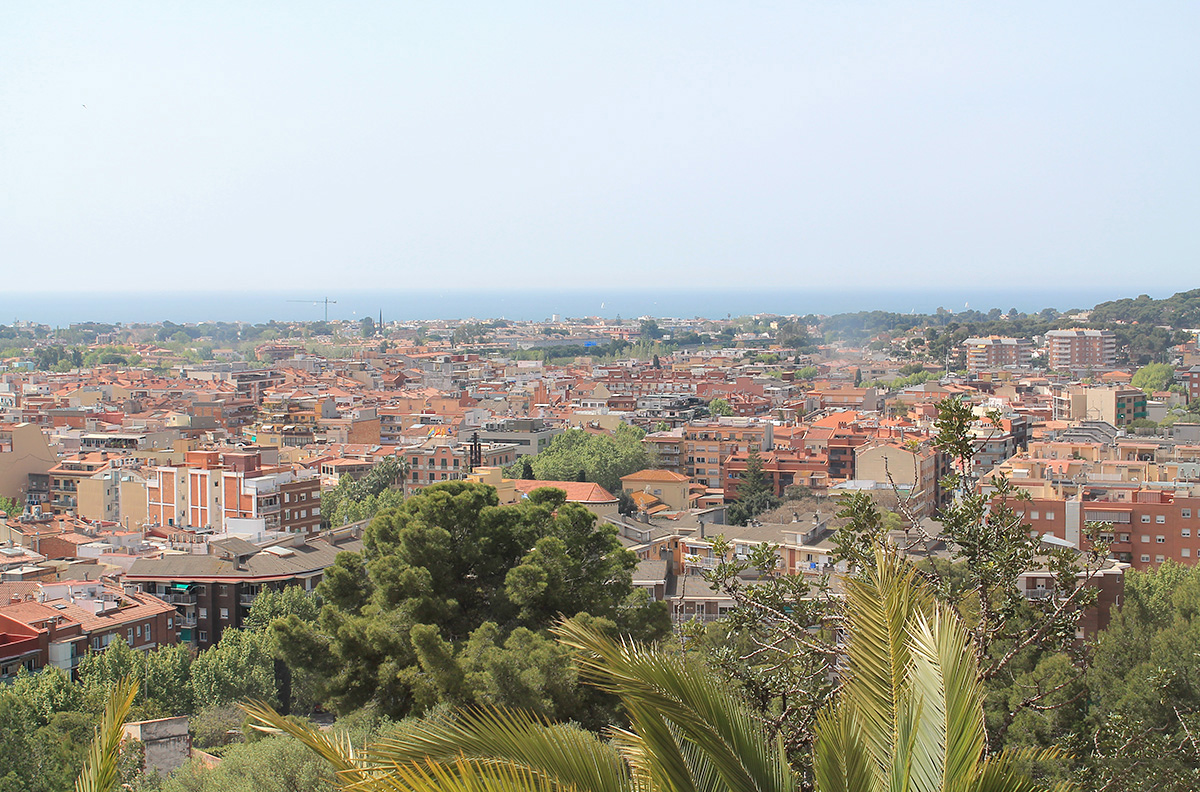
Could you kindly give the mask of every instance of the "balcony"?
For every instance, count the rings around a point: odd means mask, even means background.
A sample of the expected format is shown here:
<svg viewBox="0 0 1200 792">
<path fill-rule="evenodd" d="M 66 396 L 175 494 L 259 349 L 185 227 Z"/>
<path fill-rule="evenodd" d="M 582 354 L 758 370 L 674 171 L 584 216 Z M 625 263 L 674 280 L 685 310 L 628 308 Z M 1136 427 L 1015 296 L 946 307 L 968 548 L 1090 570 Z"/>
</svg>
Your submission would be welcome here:
<svg viewBox="0 0 1200 792">
<path fill-rule="evenodd" d="M 195 605 L 197 601 L 196 593 L 189 591 L 172 591 L 161 597 L 165 601 L 174 605 Z"/>
<path fill-rule="evenodd" d="M 239 595 L 239 601 L 242 606 L 248 607 L 252 606 L 259 593 L 255 592 L 251 593 L 243 592 Z"/>
<path fill-rule="evenodd" d="M 689 622 L 697 622 L 705 624 L 712 623 L 727 618 L 727 614 L 716 614 L 700 612 L 692 613 L 678 612 L 672 615 L 676 624 L 685 624 Z"/>
</svg>

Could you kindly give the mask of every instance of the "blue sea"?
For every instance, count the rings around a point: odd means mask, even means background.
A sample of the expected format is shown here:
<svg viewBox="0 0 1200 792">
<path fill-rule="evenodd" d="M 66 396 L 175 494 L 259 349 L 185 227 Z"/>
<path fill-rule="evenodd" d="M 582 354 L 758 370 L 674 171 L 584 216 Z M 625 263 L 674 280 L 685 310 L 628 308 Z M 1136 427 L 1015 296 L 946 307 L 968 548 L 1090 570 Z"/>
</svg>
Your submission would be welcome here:
<svg viewBox="0 0 1200 792">
<path fill-rule="evenodd" d="M 1048 307 L 1062 311 L 1090 307 L 1102 301 L 1136 296 L 1137 291 L 1104 290 L 959 290 L 929 291 L 671 290 L 639 291 L 599 288 L 594 290 L 546 291 L 371 291 L 289 292 L 43 293 L 0 293 L 0 325 L 19 320 L 64 327 L 78 322 L 151 323 L 169 320 L 180 324 L 213 321 L 261 323 L 268 321 L 313 321 L 325 318 L 324 298 L 329 297 L 328 318 L 358 320 L 368 315 L 388 321 L 497 318 L 537 321 L 560 318 L 597 317 L 722 318 L 762 313 L 785 315 L 830 314 L 867 310 L 932 313 L 940 307 L 957 313 L 966 309 L 1035 312 Z M 1172 291 L 1150 295 L 1165 298 Z"/>
</svg>

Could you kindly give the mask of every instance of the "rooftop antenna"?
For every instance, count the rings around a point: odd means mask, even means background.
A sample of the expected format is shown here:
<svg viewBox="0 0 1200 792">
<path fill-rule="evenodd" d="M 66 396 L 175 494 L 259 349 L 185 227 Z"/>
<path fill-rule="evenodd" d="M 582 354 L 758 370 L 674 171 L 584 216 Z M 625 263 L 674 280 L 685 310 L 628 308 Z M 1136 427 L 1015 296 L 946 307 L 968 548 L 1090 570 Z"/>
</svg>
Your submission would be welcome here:
<svg viewBox="0 0 1200 792">
<path fill-rule="evenodd" d="M 290 299 L 288 302 L 297 303 L 307 303 L 315 305 L 320 304 L 324 304 L 324 320 L 328 322 L 328 306 L 331 304 L 337 304 L 337 300 L 332 300 L 327 297 L 319 300 Z"/>
</svg>

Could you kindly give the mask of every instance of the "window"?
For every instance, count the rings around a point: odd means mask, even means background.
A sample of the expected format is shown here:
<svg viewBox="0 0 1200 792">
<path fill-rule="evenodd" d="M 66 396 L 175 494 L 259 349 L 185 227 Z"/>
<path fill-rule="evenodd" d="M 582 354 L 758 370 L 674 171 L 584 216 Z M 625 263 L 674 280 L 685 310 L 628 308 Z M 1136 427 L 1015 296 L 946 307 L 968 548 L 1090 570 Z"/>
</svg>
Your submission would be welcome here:
<svg viewBox="0 0 1200 792">
<path fill-rule="evenodd" d="M 1147 563 L 1151 560 L 1149 554 L 1142 554 L 1141 556 L 1141 560 L 1143 563 Z"/>
<path fill-rule="evenodd" d="M 1149 543 L 1150 539 L 1149 535 L 1142 535 L 1141 538 L 1142 543 Z"/>
<path fill-rule="evenodd" d="M 1165 559 L 1163 555 L 1160 554 L 1155 556 L 1155 562 L 1158 563 L 1163 563 Z"/>
<path fill-rule="evenodd" d="M 1165 524 L 1165 515 L 1155 515 L 1155 522 L 1158 524 Z"/>
<path fill-rule="evenodd" d="M 137 625 L 135 629 L 135 636 L 139 639 L 141 638 L 142 634 L 142 629 L 141 625 Z"/>
<path fill-rule="evenodd" d="M 222 620 L 228 620 L 228 609 L 222 607 L 219 611 L 219 618 Z"/>
<path fill-rule="evenodd" d="M 1140 519 L 1142 523 L 1150 523 L 1150 515 L 1146 514 L 1142 514 Z"/>
<path fill-rule="evenodd" d="M 134 641 L 134 629 L 131 627 L 127 629 L 127 644 L 132 645 Z"/>
<path fill-rule="evenodd" d="M 227 594 L 228 585 L 222 583 L 219 587 L 219 594 L 223 596 Z"/>
<path fill-rule="evenodd" d="M 1127 533 L 1121 533 L 1120 536 L 1120 541 L 1127 543 L 1131 541 L 1131 535 Z"/>
<path fill-rule="evenodd" d="M 1182 529 L 1181 530 L 1181 536 L 1186 538 L 1191 536 L 1191 532 L 1189 528 L 1184 528 Z"/>
<path fill-rule="evenodd" d="M 198 609 L 198 618 L 205 619 L 207 618 L 207 608 L 202 607 Z"/>
<path fill-rule="evenodd" d="M 1159 544 L 1165 543 L 1165 537 L 1162 535 L 1157 535 L 1155 541 Z"/>
<path fill-rule="evenodd" d="M 173 627 L 173 618 L 168 616 L 167 621 L 167 625 L 168 629 L 172 629 Z"/>
<path fill-rule="evenodd" d="M 1055 515 L 1053 511 L 1047 511 L 1045 514 L 1045 519 L 1048 520 L 1054 520 Z"/>
<path fill-rule="evenodd" d="M 1190 556 L 1190 549 L 1188 548 L 1184 548 L 1179 552 L 1181 552 L 1181 556 L 1185 558 L 1189 558 Z"/>
<path fill-rule="evenodd" d="M 200 642 L 207 642 L 207 632 L 202 630 L 197 632 L 197 640 Z"/>
<path fill-rule="evenodd" d="M 1031 511 L 1029 514 L 1031 520 L 1038 520 L 1039 518 L 1039 512 L 1035 510 L 1036 511 Z"/>
<path fill-rule="evenodd" d="M 195 587 L 195 593 L 198 595 L 204 595 L 207 593 L 206 589 L 206 585 L 201 584 Z"/>
<path fill-rule="evenodd" d="M 1182 508 L 1181 511 L 1181 518 L 1191 518 L 1191 508 Z"/>
</svg>

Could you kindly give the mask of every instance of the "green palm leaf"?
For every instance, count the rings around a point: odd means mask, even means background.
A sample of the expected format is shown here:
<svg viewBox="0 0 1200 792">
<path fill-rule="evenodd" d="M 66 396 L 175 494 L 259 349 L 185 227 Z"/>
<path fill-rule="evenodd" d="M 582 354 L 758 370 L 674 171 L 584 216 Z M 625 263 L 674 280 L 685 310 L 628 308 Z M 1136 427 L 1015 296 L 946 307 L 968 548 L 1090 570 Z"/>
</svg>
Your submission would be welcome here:
<svg viewBox="0 0 1200 792">
<path fill-rule="evenodd" d="M 980 764 L 978 775 L 970 789 L 974 792 L 1045 792 L 1049 789 L 1053 792 L 1066 792 L 1073 788 L 1066 782 L 1061 782 L 1049 787 L 1033 780 L 1025 774 L 1021 766 L 1031 761 L 1052 761 L 1062 759 L 1064 754 L 1056 749 L 1024 748 L 1004 751 L 989 757 Z"/>
<path fill-rule="evenodd" d="M 124 726 L 139 688 L 138 682 L 130 677 L 125 677 L 116 683 L 109 693 L 100 724 L 86 755 L 83 767 L 75 783 L 75 792 L 110 792 L 116 788 L 119 782 L 119 769 L 120 747 L 124 733 Z"/>
<path fill-rule="evenodd" d="M 746 705 L 730 691 L 728 685 L 709 670 L 656 648 L 616 642 L 576 622 L 566 621 L 554 629 L 561 641 L 578 652 L 581 675 L 593 684 L 620 697 L 632 719 L 635 731 L 642 736 L 656 761 L 670 763 L 662 774 L 665 788 L 684 790 L 696 789 L 693 772 L 681 777 L 680 767 L 688 767 L 671 729 L 677 732 L 680 740 L 696 745 L 728 789 L 767 792 L 791 792 L 796 786 L 794 775 L 777 745 L 772 745 Z"/>
<path fill-rule="evenodd" d="M 851 636 L 848 652 L 848 675 L 853 682 L 843 693 L 854 701 L 854 716 L 862 725 L 866 742 L 880 771 L 891 766 L 900 736 L 901 702 L 906 690 L 912 660 L 909 643 L 909 623 L 915 613 L 931 613 L 932 598 L 927 589 L 918 584 L 913 568 L 898 559 L 894 552 L 878 548 L 875 568 L 847 586 L 847 610 L 848 630 Z"/>
<path fill-rule="evenodd" d="M 464 761 L 480 768 L 488 765 L 520 768 L 558 788 L 615 792 L 632 789 L 632 778 L 629 766 L 613 747 L 593 734 L 570 726 L 550 724 L 528 713 L 501 709 L 481 709 L 461 712 L 452 721 L 443 723 L 422 722 L 372 743 L 364 752 L 375 767 L 392 769 L 426 759 L 441 762 Z"/>
<path fill-rule="evenodd" d="M 242 708 L 250 718 L 252 727 L 265 733 L 274 734 L 286 734 L 298 740 L 316 754 L 326 760 L 338 775 L 340 785 L 345 786 L 370 780 L 371 776 L 366 765 L 358 754 L 348 736 L 343 733 L 323 732 L 311 726 L 282 716 L 269 705 L 261 701 L 243 703 Z"/>
<path fill-rule="evenodd" d="M 396 766 L 389 774 L 347 788 L 366 790 L 386 790 L 390 792 L 553 792 L 558 788 L 546 779 L 519 767 L 499 765 L 485 768 L 464 760 L 449 763 L 440 763 L 433 761 Z"/>
<path fill-rule="evenodd" d="M 913 789 L 917 792 L 967 792 L 974 780 L 985 746 L 982 687 L 978 678 L 978 670 L 968 637 L 956 615 L 939 608 L 930 620 L 920 613 L 915 614 L 911 626 L 910 650 L 912 658 L 911 681 L 911 700 L 920 703 L 917 740 L 913 763 Z"/>
<path fill-rule="evenodd" d="M 835 707 L 822 711 L 817 717 L 813 769 L 816 788 L 822 792 L 875 792 L 878 788 L 874 760 L 863 738 L 863 732 L 854 716 L 852 703 L 844 700 Z"/>
</svg>

